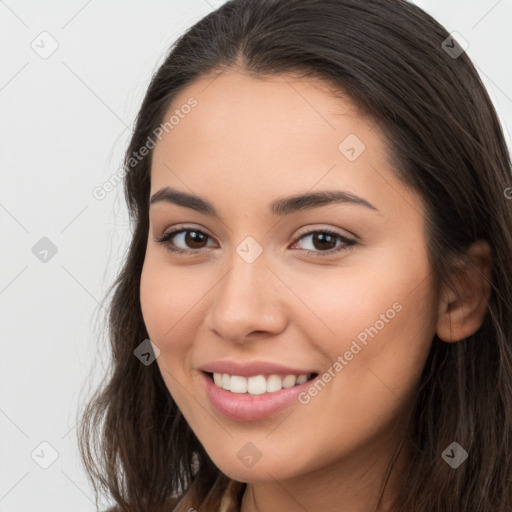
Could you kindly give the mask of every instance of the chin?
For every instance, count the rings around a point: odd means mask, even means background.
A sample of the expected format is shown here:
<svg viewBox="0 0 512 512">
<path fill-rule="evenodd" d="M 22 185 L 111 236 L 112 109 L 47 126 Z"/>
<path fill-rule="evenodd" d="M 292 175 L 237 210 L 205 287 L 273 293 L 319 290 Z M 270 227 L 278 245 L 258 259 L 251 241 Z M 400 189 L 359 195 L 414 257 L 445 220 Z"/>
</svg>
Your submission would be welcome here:
<svg viewBox="0 0 512 512">
<path fill-rule="evenodd" d="M 244 462 L 242 456 L 240 460 L 236 454 L 234 458 L 232 454 L 219 455 L 219 457 L 212 458 L 215 465 L 228 477 L 241 482 L 251 483 L 291 479 L 300 471 L 293 456 L 287 457 L 277 453 L 273 453 L 273 460 L 267 458 L 262 454 L 261 458 L 251 465 L 250 461 Z"/>
</svg>

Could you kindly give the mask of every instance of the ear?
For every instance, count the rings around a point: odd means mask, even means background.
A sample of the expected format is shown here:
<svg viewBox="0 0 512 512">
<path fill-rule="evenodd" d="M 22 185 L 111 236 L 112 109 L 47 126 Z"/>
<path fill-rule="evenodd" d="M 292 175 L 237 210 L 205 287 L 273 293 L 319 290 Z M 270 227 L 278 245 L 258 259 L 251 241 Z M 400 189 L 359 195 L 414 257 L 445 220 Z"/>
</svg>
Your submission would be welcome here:
<svg viewBox="0 0 512 512">
<path fill-rule="evenodd" d="M 475 333 L 481 326 L 484 318 L 490 296 L 491 260 L 491 250 L 489 244 L 482 239 L 472 244 L 467 253 L 467 260 L 461 261 L 457 264 L 452 278 L 455 290 L 445 287 L 442 292 L 442 298 L 439 305 L 437 329 L 437 336 L 445 342 L 454 342 L 462 340 Z"/>
</svg>

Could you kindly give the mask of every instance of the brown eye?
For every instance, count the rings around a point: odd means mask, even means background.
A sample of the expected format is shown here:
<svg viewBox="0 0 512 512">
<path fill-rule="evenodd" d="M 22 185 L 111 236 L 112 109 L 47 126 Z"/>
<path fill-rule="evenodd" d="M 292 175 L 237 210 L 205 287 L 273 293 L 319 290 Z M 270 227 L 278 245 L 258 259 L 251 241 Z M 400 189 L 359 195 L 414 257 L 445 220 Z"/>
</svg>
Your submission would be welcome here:
<svg viewBox="0 0 512 512">
<path fill-rule="evenodd" d="M 194 252 L 202 249 L 206 247 L 206 243 L 210 236 L 198 230 L 182 228 L 165 234 L 156 240 L 158 242 L 163 244 L 171 251 L 181 253 Z M 185 247 L 176 246 L 176 243 L 178 243 Z"/>
<path fill-rule="evenodd" d="M 313 242 L 313 245 L 317 248 L 321 250 L 326 250 L 334 248 L 336 245 L 336 236 L 330 234 L 324 233 L 315 233 L 312 238 Z"/>
<path fill-rule="evenodd" d="M 185 244 L 191 248 L 195 249 L 199 249 L 203 247 L 203 243 L 209 238 L 204 233 L 197 231 L 188 230 L 184 232 L 185 234 L 184 240 Z"/>
<path fill-rule="evenodd" d="M 309 253 L 320 256 L 329 255 L 343 251 L 358 243 L 354 240 L 346 237 L 334 231 L 324 229 L 322 230 L 317 230 L 306 233 L 299 237 L 299 242 L 308 238 L 312 239 L 310 244 L 305 244 L 311 246 L 303 248 Z M 342 242 L 337 245 L 338 240 Z"/>
</svg>

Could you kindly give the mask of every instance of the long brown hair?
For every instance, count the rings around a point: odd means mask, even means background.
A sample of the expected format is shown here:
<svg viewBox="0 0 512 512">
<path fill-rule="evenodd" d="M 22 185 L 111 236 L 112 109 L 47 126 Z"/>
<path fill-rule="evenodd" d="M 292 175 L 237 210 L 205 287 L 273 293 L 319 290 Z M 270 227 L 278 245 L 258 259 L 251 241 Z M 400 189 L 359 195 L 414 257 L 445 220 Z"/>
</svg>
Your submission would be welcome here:
<svg viewBox="0 0 512 512">
<path fill-rule="evenodd" d="M 139 112 L 125 159 L 125 195 L 134 231 L 124 265 L 110 290 L 115 290 L 107 311 L 112 367 L 83 412 L 78 434 L 81 456 L 96 493 L 113 498 L 122 511 L 151 511 L 188 492 L 181 504 L 207 511 L 206 497 L 215 501 L 210 490 L 225 487 L 227 480 L 205 452 L 170 395 L 156 364 L 143 365 L 133 352 L 148 336 L 141 313 L 139 285 L 148 235 L 151 155 L 133 161 L 133 156 L 151 138 L 176 94 L 205 74 L 232 67 L 260 76 L 294 72 L 324 80 L 352 99 L 355 105 L 382 128 L 396 175 L 423 198 L 427 208 L 428 251 L 434 277 L 439 284 L 449 284 L 453 256 L 462 255 L 473 241 L 487 240 L 492 251 L 491 295 L 483 324 L 476 333 L 457 343 L 444 343 L 435 335 L 421 379 L 407 436 L 414 449 L 393 511 L 433 512 L 437 511 L 508 512 L 512 509 L 512 200 L 506 198 L 512 190 L 511 161 L 498 116 L 473 64 L 444 27 L 418 7 L 403 0 L 231 0 L 202 19 L 177 40 L 152 79 Z M 440 457 L 451 441 L 457 441 L 470 455 L 455 471 Z"/>
</svg>

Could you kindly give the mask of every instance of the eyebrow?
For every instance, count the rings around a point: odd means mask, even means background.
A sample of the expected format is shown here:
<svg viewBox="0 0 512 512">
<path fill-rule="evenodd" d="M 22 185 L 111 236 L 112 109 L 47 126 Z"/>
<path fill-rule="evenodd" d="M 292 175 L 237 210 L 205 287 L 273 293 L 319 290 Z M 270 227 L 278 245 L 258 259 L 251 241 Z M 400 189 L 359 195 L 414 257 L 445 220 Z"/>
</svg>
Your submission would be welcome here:
<svg viewBox="0 0 512 512">
<path fill-rule="evenodd" d="M 317 192 L 279 198 L 271 203 L 270 208 L 270 212 L 275 216 L 284 216 L 301 211 L 315 208 L 330 204 L 341 203 L 358 205 L 378 212 L 379 210 L 369 202 L 362 198 L 348 191 L 342 190 L 328 190 Z M 168 187 L 163 187 L 150 197 L 150 205 L 163 202 L 177 205 L 195 210 L 206 215 L 219 218 L 218 212 L 212 203 L 196 195 L 182 192 Z"/>
</svg>

